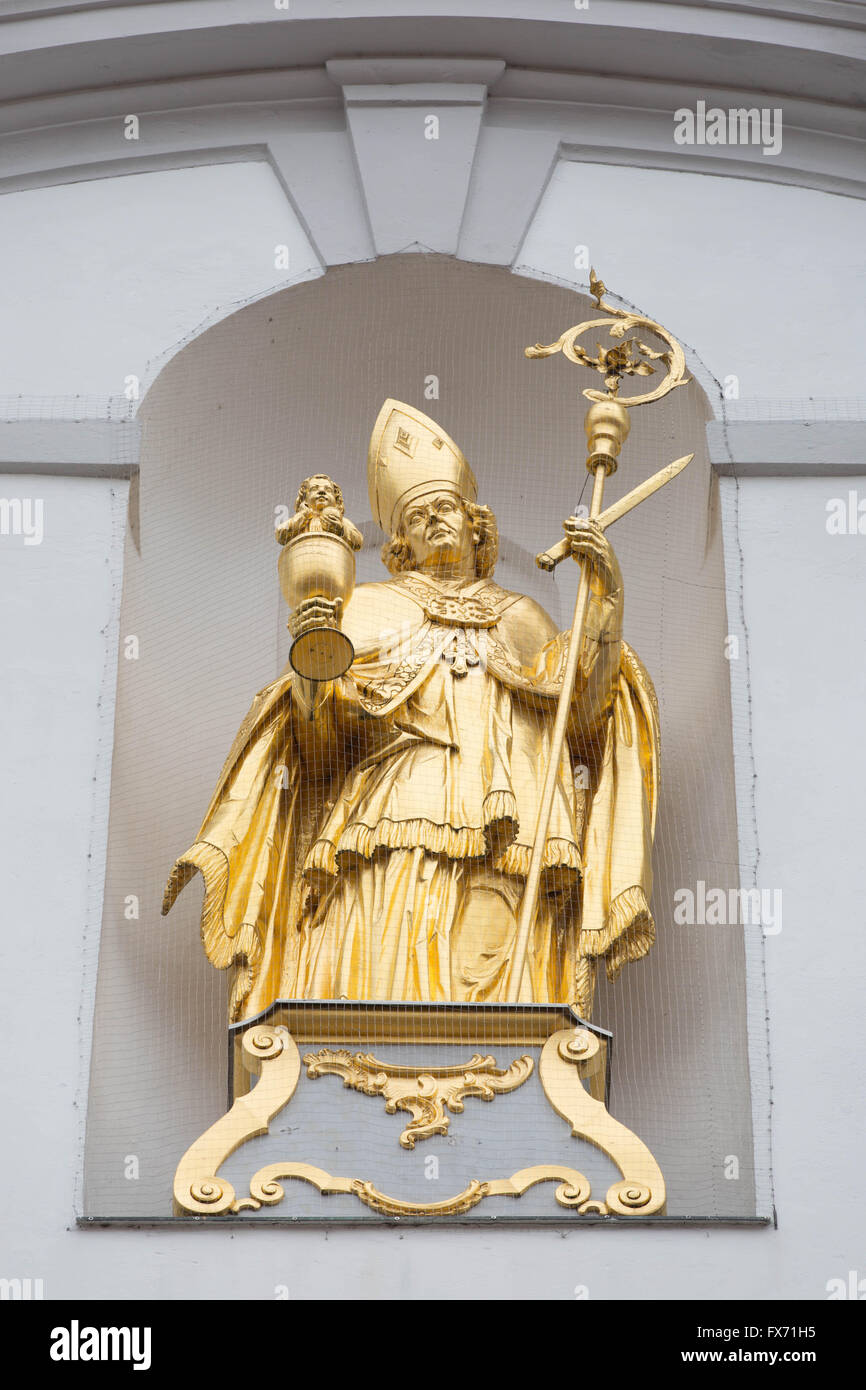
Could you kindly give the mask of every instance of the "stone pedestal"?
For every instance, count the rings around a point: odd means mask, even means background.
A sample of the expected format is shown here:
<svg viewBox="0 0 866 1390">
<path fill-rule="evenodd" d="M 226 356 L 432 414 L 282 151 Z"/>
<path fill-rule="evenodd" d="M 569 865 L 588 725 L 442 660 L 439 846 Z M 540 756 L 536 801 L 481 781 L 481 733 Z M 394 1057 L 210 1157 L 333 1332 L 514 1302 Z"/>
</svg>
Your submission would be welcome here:
<svg viewBox="0 0 866 1390">
<path fill-rule="evenodd" d="M 610 1033 L 582 1020 L 567 1006 L 280 1001 L 259 1019 L 233 1027 L 230 1038 L 230 1108 L 184 1155 L 174 1177 L 175 1214 L 312 1221 L 567 1220 L 590 1216 L 652 1216 L 665 1211 L 664 1177 L 646 1145 L 608 1112 Z"/>
</svg>

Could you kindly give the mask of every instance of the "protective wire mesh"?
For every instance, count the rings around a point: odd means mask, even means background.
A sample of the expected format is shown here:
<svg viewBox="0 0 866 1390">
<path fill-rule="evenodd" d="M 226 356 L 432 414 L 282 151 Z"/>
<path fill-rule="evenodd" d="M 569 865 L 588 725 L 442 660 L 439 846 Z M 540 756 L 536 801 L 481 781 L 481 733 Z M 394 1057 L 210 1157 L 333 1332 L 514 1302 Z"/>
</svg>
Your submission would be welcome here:
<svg viewBox="0 0 866 1390">
<path fill-rule="evenodd" d="M 290 640 L 276 574 L 275 513 L 281 505 L 291 512 L 299 480 L 322 471 L 342 485 L 347 516 L 363 528 L 357 583 L 386 580 L 366 488 L 366 453 L 371 427 L 386 396 L 409 402 L 433 417 L 463 449 L 500 527 L 499 586 L 540 602 L 559 631 L 569 627 L 579 571 L 570 563 L 546 577 L 531 558 L 557 540 L 586 483 L 582 388 L 599 380 L 562 359 L 528 363 L 522 350 L 596 314 L 592 303 L 570 291 L 442 257 L 404 256 L 340 270 L 247 306 L 187 345 L 163 370 L 144 402 L 140 489 L 132 491 L 125 563 L 108 859 L 89 1098 L 85 1188 L 86 1215 L 131 1218 L 169 1215 L 173 1171 L 182 1153 L 225 1109 L 228 980 L 206 961 L 199 936 L 200 881 L 185 889 L 168 918 L 159 916 L 163 887 L 173 862 L 194 841 L 233 739 L 253 697 L 285 670 Z M 743 925 L 732 734 L 747 741 L 747 718 L 731 721 L 731 663 L 719 492 L 705 453 L 706 398 L 695 383 L 639 411 L 604 499 L 610 503 L 658 468 L 689 451 L 696 459 L 676 481 L 611 528 L 624 577 L 624 637 L 646 666 L 658 692 L 661 728 L 661 787 L 653 856 L 656 945 L 612 983 L 600 978 L 592 1021 L 614 1033 L 610 1111 L 648 1144 L 666 1177 L 669 1216 L 740 1218 L 767 1214 L 767 1148 L 753 1145 L 744 934 L 759 942 L 761 923 Z M 407 1154 L 396 1142 L 406 1116 L 386 1117 L 383 1101 L 347 1091 L 334 1076 L 307 1082 L 266 1139 L 251 1141 L 225 1168 L 239 1189 L 258 1166 L 285 1155 L 374 1181 L 378 1189 L 429 1202 L 457 1192 L 472 1177 L 503 1176 L 526 1164 L 559 1161 L 598 1175 L 599 1196 L 612 1165 L 576 1143 L 543 1098 L 523 1088 L 486 1106 L 471 1098 L 448 1131 Z M 326 1197 L 295 1183 L 271 1216 L 374 1219 L 349 1196 Z M 471 1218 L 567 1220 L 547 1184 L 518 1200 L 496 1199 L 473 1210 Z M 380 1040 L 377 1056 L 432 1066 L 476 1051 L 469 1029 L 457 1056 L 427 1031 L 401 1052 Z M 514 727 L 529 719 L 529 703 L 517 691 L 510 696 Z M 490 1048 L 501 1068 L 532 1048 Z M 428 773 L 430 801 L 441 795 L 435 758 Z M 573 923 L 555 927 L 560 954 Z M 495 1141 L 477 1157 L 495 1115 Z M 338 906 L 327 920 L 339 936 L 341 910 Z M 727 575 L 728 603 L 740 577 Z"/>
</svg>

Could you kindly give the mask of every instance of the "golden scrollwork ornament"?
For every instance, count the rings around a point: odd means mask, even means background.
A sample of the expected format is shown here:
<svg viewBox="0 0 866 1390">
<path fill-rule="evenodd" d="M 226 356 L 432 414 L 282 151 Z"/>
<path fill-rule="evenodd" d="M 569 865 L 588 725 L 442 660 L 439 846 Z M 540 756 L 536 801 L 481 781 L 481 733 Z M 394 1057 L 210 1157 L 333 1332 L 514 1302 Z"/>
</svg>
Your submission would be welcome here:
<svg viewBox="0 0 866 1390">
<path fill-rule="evenodd" d="M 400 1110 L 411 1114 L 412 1120 L 399 1136 L 401 1147 L 413 1149 L 417 1140 L 448 1133 L 450 1121 L 446 1108 L 454 1114 L 463 1113 L 465 1098 L 471 1096 L 491 1101 L 498 1095 L 513 1091 L 531 1076 L 534 1064 L 531 1056 L 517 1058 L 507 1069 L 498 1070 L 493 1057 L 476 1054 L 465 1063 L 420 1068 L 380 1061 L 372 1055 L 324 1049 L 303 1058 L 310 1079 L 330 1073 L 342 1077 L 344 1085 L 370 1096 L 384 1096 L 386 1113 L 393 1114 Z"/>
<path fill-rule="evenodd" d="M 178 1166 L 174 1186 L 176 1213 L 203 1216 L 233 1215 L 279 1205 L 285 1198 L 285 1180 L 297 1180 L 314 1186 L 324 1195 L 348 1195 L 385 1217 L 445 1218 L 466 1213 L 485 1199 L 498 1196 L 519 1197 L 536 1184 L 556 1181 L 555 1199 L 558 1206 L 584 1216 L 653 1216 L 664 1212 L 666 1197 L 663 1175 L 645 1143 L 608 1113 L 598 1081 L 605 1058 L 599 1038 L 588 1029 L 580 1027 L 554 1032 L 543 1046 L 538 1073 L 547 1102 L 570 1124 L 573 1137 L 587 1140 L 617 1163 L 622 1177 L 610 1186 L 603 1200 L 594 1198 L 586 1175 L 563 1163 L 538 1163 L 503 1178 L 473 1179 L 466 1188 L 448 1198 L 427 1203 L 386 1194 L 368 1178 L 336 1175 L 303 1160 L 282 1160 L 263 1166 L 249 1180 L 249 1196 L 239 1198 L 231 1184 L 218 1176 L 218 1170 L 235 1149 L 267 1131 L 270 1121 L 293 1097 L 302 1067 L 298 1047 L 286 1027 L 259 1025 L 244 1033 L 242 1052 L 245 1068 L 261 1077 L 256 1087 L 236 1100 L 230 1111 L 191 1146 Z M 385 1096 L 389 1113 L 403 1108 L 414 1116 L 399 1142 L 411 1150 L 417 1138 L 448 1132 L 444 1104 L 459 1114 L 465 1094 L 489 1099 L 522 1086 L 534 1070 L 530 1057 L 519 1058 L 507 1069 L 498 1072 L 491 1057 L 472 1058 L 469 1064 L 423 1068 L 391 1065 L 386 1071 L 374 1057 L 324 1049 L 303 1059 L 312 1078 L 330 1072 L 343 1076 L 344 1083 L 367 1094 Z"/>
</svg>

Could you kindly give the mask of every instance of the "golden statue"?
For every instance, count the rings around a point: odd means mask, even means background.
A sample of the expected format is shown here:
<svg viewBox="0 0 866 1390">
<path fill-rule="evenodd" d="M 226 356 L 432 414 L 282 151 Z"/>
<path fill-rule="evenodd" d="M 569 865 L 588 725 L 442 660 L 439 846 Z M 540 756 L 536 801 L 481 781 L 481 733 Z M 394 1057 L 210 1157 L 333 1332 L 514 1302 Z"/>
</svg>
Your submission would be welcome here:
<svg viewBox="0 0 866 1390">
<path fill-rule="evenodd" d="M 196 841 L 171 869 L 163 912 L 198 870 L 206 885 L 200 925 L 208 959 L 231 974 L 230 1020 L 249 1025 L 235 1032 L 235 1105 L 184 1154 L 175 1176 L 175 1210 L 200 1214 L 253 1211 L 280 1203 L 285 1178 L 301 1179 L 327 1194 L 351 1194 L 383 1216 L 460 1214 L 490 1195 L 518 1196 L 535 1183 L 557 1180 L 556 1202 L 581 1214 L 653 1214 L 665 1210 L 665 1181 L 648 1147 L 606 1110 L 607 1035 L 588 1021 L 600 961 L 611 979 L 654 944 L 651 859 L 659 776 L 659 718 L 652 680 L 622 636 L 623 580 L 606 528 L 678 474 L 692 456 L 678 459 L 603 510 L 603 487 L 629 431 L 628 410 L 685 383 L 683 351 L 660 324 L 602 303 L 605 286 L 593 276 L 600 317 L 526 353 L 539 358 L 557 353 L 604 376 L 606 392 L 587 390 L 587 467 L 594 480 L 589 518 L 568 517 L 563 539 L 536 558 L 544 570 L 573 555 L 582 568 L 572 628 L 562 633 L 535 600 L 495 583 L 498 528 L 461 450 L 437 423 L 410 405 L 388 399 L 375 422 L 367 459 L 371 511 L 388 538 L 381 553 L 389 577 L 355 587 L 354 555 L 362 536 L 344 516 L 341 490 L 324 474 L 304 480 L 293 517 L 277 529 L 280 577 L 294 641 L 286 671 L 257 695 L 229 754 Z M 297 1041 L 371 1041 L 379 1025 L 364 1001 L 392 1001 L 393 1043 L 410 1036 L 398 1016 L 412 1003 L 476 1005 L 443 1040 L 453 1045 L 495 1036 L 542 1045 L 537 1074 L 549 1102 L 572 1130 L 612 1157 L 622 1174 L 599 1203 L 578 1170 L 546 1162 L 470 1186 L 440 1203 L 390 1197 L 366 1179 L 331 1174 L 295 1155 L 261 1167 L 243 1198 L 216 1171 L 237 1146 L 262 1133 L 295 1092 L 302 1064 Z M 430 1065 L 324 1048 L 303 1057 L 310 1080 L 327 1073 L 412 1115 L 399 1144 L 448 1131 L 446 1109 L 459 1114 L 465 1094 L 491 1099 L 525 1084 L 536 1064 L 524 1055 L 502 1070 L 489 1054 Z M 646 395 L 617 398 L 622 378 L 654 374 L 657 359 L 667 368 L 664 380 Z M 591 358 L 576 338 L 603 326 L 617 342 Z M 418 1025 L 423 1042 L 437 1038 L 442 1017 L 432 1010 Z M 658 352 L 625 332 L 645 328 L 668 344 Z M 311 1006 L 308 1001 L 362 1001 L 361 1009 Z M 561 1011 L 513 1010 L 527 1002 L 561 1007 Z M 244 1072 L 262 1077 L 249 1093 Z"/>
<path fill-rule="evenodd" d="M 278 998 L 500 1001 L 505 994 L 568 642 L 537 602 L 494 583 L 498 530 L 493 512 L 477 503 L 476 479 L 459 448 L 438 425 L 417 410 L 389 399 L 382 408 L 371 439 L 368 476 L 372 512 L 390 538 L 382 553 L 391 578 L 356 588 L 341 617 L 356 660 L 337 682 L 306 681 L 291 668 L 258 695 L 235 741 L 195 844 L 177 861 L 166 889 L 165 911 L 197 869 L 206 880 L 201 933 L 211 963 L 232 970 L 231 1018 L 252 1018 Z M 649 904 L 659 720 L 651 680 L 622 637 L 623 587 L 617 559 L 599 526 L 572 518 L 566 524 L 571 553 L 589 566 L 591 591 L 579 669 L 543 854 L 540 891 L 524 974 L 514 998 L 539 1002 L 578 1002 L 584 1017 L 590 1012 L 593 966 L 603 957 L 610 977 L 649 950 L 655 935 Z M 334 619 L 337 601 L 313 597 L 298 605 L 292 627 Z"/>
</svg>

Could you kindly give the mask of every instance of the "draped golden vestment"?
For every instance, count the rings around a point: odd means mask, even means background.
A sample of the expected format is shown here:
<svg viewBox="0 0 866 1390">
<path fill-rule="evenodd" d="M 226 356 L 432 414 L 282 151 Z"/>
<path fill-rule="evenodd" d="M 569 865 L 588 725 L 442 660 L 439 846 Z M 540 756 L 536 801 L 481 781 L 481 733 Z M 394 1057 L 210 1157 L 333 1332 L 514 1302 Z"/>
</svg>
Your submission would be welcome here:
<svg viewBox="0 0 866 1390">
<path fill-rule="evenodd" d="M 278 998 L 501 1001 L 528 864 L 568 640 L 536 603 L 486 580 L 444 581 L 414 572 L 357 588 L 343 619 L 357 656 L 347 675 L 329 685 L 310 688 L 289 671 L 257 695 L 232 747 L 195 844 L 177 861 L 167 884 L 164 912 L 196 871 L 203 874 L 202 938 L 212 964 L 232 970 L 231 1018 L 252 1018 Z M 651 948 L 655 929 L 649 909 L 652 846 L 658 779 L 658 711 L 651 680 L 619 632 L 619 609 L 594 579 L 578 678 L 545 849 L 542 885 L 522 997 L 539 1002 L 573 1002 L 579 962 L 604 957 L 610 977 Z"/>
</svg>

